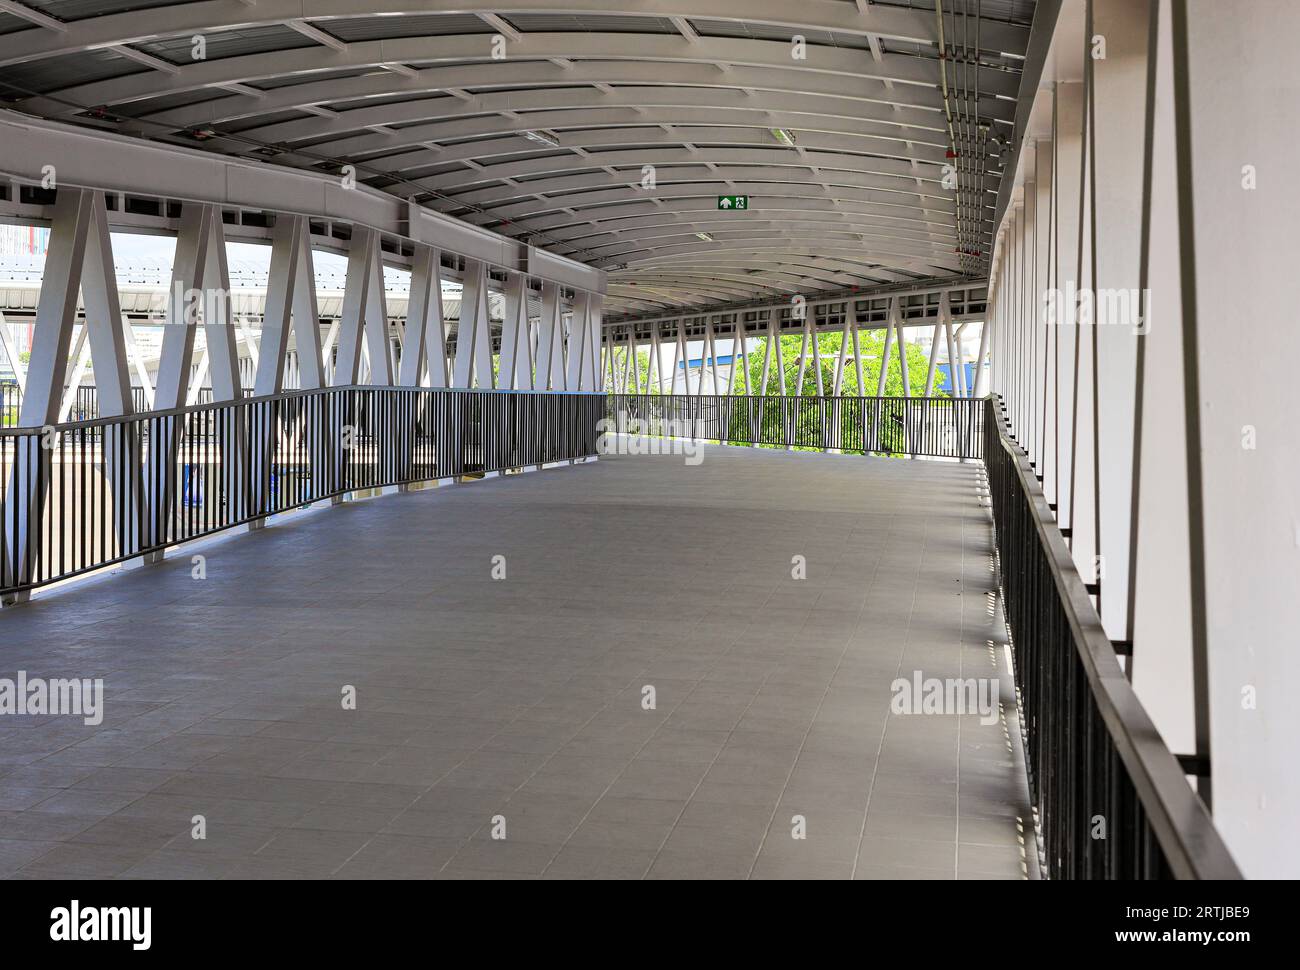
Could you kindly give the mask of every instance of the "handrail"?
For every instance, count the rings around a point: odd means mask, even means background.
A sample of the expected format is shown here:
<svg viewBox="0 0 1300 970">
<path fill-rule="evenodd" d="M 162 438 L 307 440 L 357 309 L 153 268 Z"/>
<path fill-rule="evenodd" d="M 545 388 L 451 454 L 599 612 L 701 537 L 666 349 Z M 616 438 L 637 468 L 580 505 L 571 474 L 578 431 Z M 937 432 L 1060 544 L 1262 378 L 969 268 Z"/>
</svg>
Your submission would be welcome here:
<svg viewBox="0 0 1300 970">
<path fill-rule="evenodd" d="M 983 398 L 810 395 L 668 394 L 614 393 L 609 396 L 609 413 L 640 425 L 639 434 L 663 437 L 663 427 L 675 428 L 670 435 L 720 443 L 810 449 L 843 453 L 881 454 L 960 459 L 978 459 L 982 453 Z"/>
<path fill-rule="evenodd" d="M 7 429 L 0 437 L 0 601 L 55 582 L 320 501 L 360 491 L 579 460 L 598 454 L 598 424 L 605 407 L 604 396 L 593 392 L 527 392 L 350 385 L 275 394 L 47 426 Z"/>
<path fill-rule="evenodd" d="M 1151 826 L 1170 871 L 1178 878 L 1215 879 L 1238 879 L 1242 877 L 1206 807 L 1187 782 L 1183 768 L 1166 745 L 1124 673 L 1063 536 L 1024 450 L 1013 439 L 996 395 L 988 399 L 989 428 L 996 430 L 998 443 L 1008 457 L 1031 512 L 1031 517 L 1064 615 L 1097 708 Z M 1017 670 L 1018 680 L 1026 672 Z"/>
<path fill-rule="evenodd" d="M 12 426 L 0 428 L 0 437 L 41 433 L 49 426 L 60 432 L 100 427 L 132 419 L 176 417 L 218 409 L 236 404 L 252 404 L 346 391 L 406 392 L 410 393 L 427 392 L 433 390 L 480 394 L 533 394 L 542 393 L 575 396 L 600 396 L 605 392 L 589 391 L 539 391 L 487 388 L 432 388 L 416 386 L 349 384 L 310 389 L 291 389 L 268 395 L 251 395 L 229 400 L 215 400 L 180 406 L 172 409 L 135 411 L 130 414 L 106 416 L 45 426 Z M 95 385 L 82 385 L 91 388 Z"/>
<path fill-rule="evenodd" d="M 937 396 L 928 397 L 917 395 L 906 396 L 872 395 L 839 395 L 823 394 L 819 395 L 779 394 L 698 394 L 694 392 L 675 394 L 651 392 L 616 391 L 597 392 L 611 397 L 644 398 L 664 398 L 669 397 L 694 399 L 701 397 L 705 399 L 715 398 L 743 400 L 747 398 L 754 399 L 766 398 L 775 399 L 810 400 L 866 400 L 903 401 L 941 403 L 961 401 L 987 401 L 985 397 Z"/>
</svg>

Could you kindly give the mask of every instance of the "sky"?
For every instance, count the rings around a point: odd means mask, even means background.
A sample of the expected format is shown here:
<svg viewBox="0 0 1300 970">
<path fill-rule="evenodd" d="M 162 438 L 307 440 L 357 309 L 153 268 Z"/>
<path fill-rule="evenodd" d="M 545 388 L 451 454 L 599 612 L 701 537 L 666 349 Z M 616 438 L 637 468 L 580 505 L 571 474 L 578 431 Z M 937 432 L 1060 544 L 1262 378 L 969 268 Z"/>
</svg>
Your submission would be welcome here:
<svg viewBox="0 0 1300 970">
<path fill-rule="evenodd" d="M 111 233 L 115 258 L 125 262 L 137 261 L 158 262 L 170 266 L 175 258 L 176 237 L 148 235 L 136 233 Z M 233 242 L 227 241 L 227 257 L 251 264 L 265 271 L 270 263 L 270 245 Z M 313 258 L 318 268 L 342 272 L 346 270 L 346 258 L 337 254 L 313 250 Z"/>
</svg>

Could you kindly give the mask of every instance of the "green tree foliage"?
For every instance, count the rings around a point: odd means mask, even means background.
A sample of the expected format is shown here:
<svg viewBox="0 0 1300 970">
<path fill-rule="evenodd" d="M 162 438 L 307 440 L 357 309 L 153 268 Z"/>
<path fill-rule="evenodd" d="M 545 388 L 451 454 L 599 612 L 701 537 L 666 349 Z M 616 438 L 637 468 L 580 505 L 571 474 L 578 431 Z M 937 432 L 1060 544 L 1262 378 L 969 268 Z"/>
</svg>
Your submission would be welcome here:
<svg viewBox="0 0 1300 970">
<path fill-rule="evenodd" d="M 736 440 L 748 440 L 757 426 L 762 441 L 785 441 L 789 436 L 815 450 L 826 447 L 887 452 L 907 451 L 902 404 L 865 401 L 836 404 L 801 404 L 793 429 L 781 426 L 791 411 L 774 401 L 764 405 L 761 416 L 744 409 L 735 409 L 729 422 L 729 432 Z M 829 332 L 816 335 L 820 369 L 809 345 L 802 386 L 798 392 L 802 337 L 785 335 L 777 339 L 787 396 L 818 397 L 818 368 L 821 373 L 821 395 L 832 396 L 844 334 Z M 839 395 L 848 398 L 874 398 L 877 394 L 885 341 L 884 330 L 861 331 L 856 359 L 850 336 Z M 780 395 L 780 387 L 775 358 L 769 368 L 767 387 L 762 386 L 763 367 L 768 341 L 765 337 L 751 344 L 747 369 L 751 394 Z M 928 357 L 917 345 L 905 344 L 904 353 L 911 394 L 918 397 L 924 394 L 929 362 Z M 897 345 L 892 347 L 883 396 L 904 397 L 904 386 Z M 936 371 L 935 396 L 948 397 L 945 375 Z M 739 373 L 733 387 L 736 394 L 745 394 L 743 375 Z M 858 380 L 857 358 L 861 358 L 862 384 Z M 838 422 L 839 435 L 830 433 Z"/>
<path fill-rule="evenodd" d="M 876 396 L 884 345 L 884 330 L 864 331 L 860 333 L 859 344 L 865 388 L 859 388 L 852 342 L 850 338 L 841 391 L 842 396 Z M 834 378 L 844 337 L 842 333 L 817 334 L 817 348 L 820 359 L 824 393 L 828 395 L 834 391 Z M 802 337 L 785 335 L 778 338 L 787 394 L 795 395 L 799 371 L 799 359 Z M 915 344 L 906 344 L 907 368 L 912 396 L 923 396 L 928 369 L 928 356 Z M 751 342 L 749 350 L 749 371 L 751 394 L 762 394 L 763 361 L 769 340 L 763 338 Z M 903 397 L 903 383 L 896 346 L 891 351 L 884 397 Z M 816 371 L 810 345 L 801 394 L 805 396 L 816 396 L 818 392 Z M 774 363 L 769 369 L 767 394 L 780 394 L 780 386 Z M 948 396 L 946 379 L 942 372 L 936 372 L 935 396 Z M 737 374 L 736 393 L 744 393 L 742 376 Z"/>
<path fill-rule="evenodd" d="M 843 396 L 876 396 L 884 341 L 884 330 L 861 331 L 859 339 L 865 390 L 859 388 L 851 338 L 841 392 Z M 824 394 L 831 395 L 843 337 L 843 333 L 822 333 L 817 336 Z M 786 393 L 794 396 L 798 377 L 802 337 L 786 335 L 779 338 L 782 368 L 784 372 Z M 916 345 L 908 344 L 906 348 L 909 380 L 914 397 L 923 395 L 928 369 L 928 356 Z M 748 350 L 749 394 L 762 395 L 761 384 L 767 337 L 750 340 Z M 903 384 L 896 347 L 891 350 L 891 360 L 885 387 L 885 397 L 903 397 Z M 812 350 L 809 346 L 802 396 L 816 396 L 818 392 Z M 640 388 L 645 389 L 650 372 L 650 353 L 638 350 L 636 360 Z M 614 366 L 621 385 L 625 372 L 628 351 L 625 344 L 614 348 Z M 767 395 L 780 394 L 780 385 L 774 361 L 769 368 Z M 946 376 L 941 372 L 936 372 L 935 396 L 948 396 Z M 603 366 L 606 392 L 615 391 L 607 360 Z M 745 394 L 744 374 L 736 374 L 734 393 Z M 667 372 L 672 360 L 664 362 L 663 383 L 666 391 L 673 376 Z M 705 383 L 705 391 L 712 391 L 711 374 Z M 692 374 L 692 382 L 699 380 L 697 371 Z"/>
<path fill-rule="evenodd" d="M 818 404 L 817 367 L 809 345 L 801 393 L 797 391 L 803 337 L 786 335 L 779 338 L 779 363 L 774 359 L 768 368 L 767 397 L 781 394 L 777 366 L 784 372 L 786 397 L 800 396 L 806 400 L 796 406 L 769 399 L 760 409 L 757 402 L 728 404 L 720 418 L 731 441 L 752 442 L 756 430 L 760 441 L 785 442 L 792 439 L 815 451 L 828 447 L 896 453 L 908 451 L 902 404 L 852 401 Z M 862 371 L 861 387 L 851 336 L 840 391 L 841 398 L 876 398 L 885 338 L 883 330 L 861 331 L 858 342 Z M 746 369 L 737 372 L 730 386 L 733 396 L 746 395 L 745 372 L 749 377 L 748 394 L 763 396 L 762 378 L 768 338 L 751 339 Z M 844 334 L 829 332 L 816 335 L 821 375 L 821 397 L 832 396 Z M 911 396 L 923 396 L 929 364 L 928 355 L 915 345 L 906 344 L 905 356 Z M 889 399 L 905 396 L 897 346 L 892 347 L 883 395 Z M 636 357 L 640 388 L 646 389 L 650 366 L 650 353 L 641 350 Z M 623 384 L 628 348 L 616 345 L 613 351 L 618 384 Z M 936 371 L 935 397 L 949 398 L 946 375 Z M 607 360 L 604 367 L 606 391 L 615 391 Z M 703 384 L 706 399 L 713 393 L 711 372 Z M 698 371 L 692 374 L 692 387 L 701 378 Z M 719 400 L 708 408 L 725 407 Z M 726 395 L 727 382 L 719 390 Z M 831 433 L 838 424 L 839 434 Z M 665 375 L 666 388 L 671 375 Z M 738 358 L 733 366 L 742 367 Z"/>
<path fill-rule="evenodd" d="M 626 393 L 635 393 L 635 388 L 640 388 L 642 393 L 646 393 L 651 359 L 649 351 L 638 351 L 636 355 L 637 382 L 635 386 L 629 381 Z M 623 385 L 626 372 L 628 349 L 626 345 L 614 345 L 614 368 L 618 378 L 618 384 Z M 605 389 L 607 393 L 615 393 L 616 386 L 610 375 L 610 364 L 606 358 L 603 365 Z M 670 385 L 670 375 L 666 372 L 663 376 L 663 383 L 666 394 Z M 670 367 L 671 363 L 664 363 L 665 372 Z"/>
</svg>

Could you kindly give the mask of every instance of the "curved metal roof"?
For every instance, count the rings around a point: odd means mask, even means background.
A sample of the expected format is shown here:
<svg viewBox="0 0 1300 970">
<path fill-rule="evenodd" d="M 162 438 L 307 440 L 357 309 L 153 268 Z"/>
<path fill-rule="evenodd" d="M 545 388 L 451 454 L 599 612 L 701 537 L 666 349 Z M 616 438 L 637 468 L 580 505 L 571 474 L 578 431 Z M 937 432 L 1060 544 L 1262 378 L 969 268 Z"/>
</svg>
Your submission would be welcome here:
<svg viewBox="0 0 1300 970">
<path fill-rule="evenodd" d="M 1004 148 L 1009 141 L 1034 0 L 656 0 L 618 5 L 592 0 L 457 0 L 456 12 L 431 11 L 410 0 L 23 0 L 0 0 L 0 92 L 16 111 L 288 166 L 335 173 L 353 165 L 360 182 L 610 272 L 606 320 L 752 300 L 954 276 L 985 277 Z M 720 211 L 718 196 L 749 195 L 748 211 Z"/>
</svg>

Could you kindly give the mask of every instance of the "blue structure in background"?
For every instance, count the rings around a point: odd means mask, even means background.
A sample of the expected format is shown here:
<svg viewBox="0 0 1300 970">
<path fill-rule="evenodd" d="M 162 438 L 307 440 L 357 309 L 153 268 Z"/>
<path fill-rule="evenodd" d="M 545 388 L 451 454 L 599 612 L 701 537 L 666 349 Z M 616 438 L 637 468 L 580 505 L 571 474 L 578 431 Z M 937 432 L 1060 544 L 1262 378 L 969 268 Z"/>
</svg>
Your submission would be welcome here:
<svg viewBox="0 0 1300 970">
<path fill-rule="evenodd" d="M 937 365 L 937 374 L 944 375 L 941 382 L 936 375 L 936 387 L 941 387 L 951 393 L 955 387 L 950 365 L 943 363 Z M 966 386 L 969 390 L 973 390 L 975 386 L 976 374 L 976 365 L 972 363 L 964 363 Z"/>
<path fill-rule="evenodd" d="M 705 358 L 695 358 L 685 362 L 678 362 L 678 370 L 684 370 L 689 366 L 690 369 L 699 369 L 704 366 Z M 719 355 L 715 358 L 710 358 L 716 360 L 716 365 L 730 365 L 735 358 L 731 355 Z"/>
</svg>

